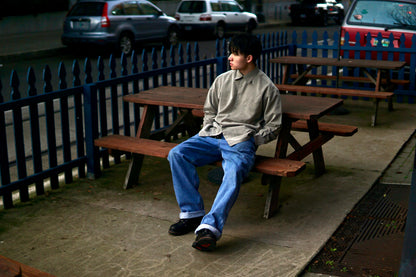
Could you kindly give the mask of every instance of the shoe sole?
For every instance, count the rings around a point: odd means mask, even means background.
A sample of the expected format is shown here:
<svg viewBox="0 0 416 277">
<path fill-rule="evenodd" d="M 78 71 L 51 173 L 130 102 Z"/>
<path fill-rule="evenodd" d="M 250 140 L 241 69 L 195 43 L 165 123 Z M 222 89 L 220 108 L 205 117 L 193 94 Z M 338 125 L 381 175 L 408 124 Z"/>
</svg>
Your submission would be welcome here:
<svg viewBox="0 0 416 277">
<path fill-rule="evenodd" d="M 192 247 L 198 250 L 203 251 L 209 251 L 207 252 L 213 251 L 216 247 L 216 242 L 211 238 L 202 238 L 197 241 L 195 241 L 192 245 Z"/>
<path fill-rule="evenodd" d="M 184 232 L 180 233 L 178 232 L 174 232 L 169 230 L 168 232 L 170 235 L 177 236 L 181 236 L 189 233 L 193 231 L 192 230 L 188 232 Z"/>
</svg>

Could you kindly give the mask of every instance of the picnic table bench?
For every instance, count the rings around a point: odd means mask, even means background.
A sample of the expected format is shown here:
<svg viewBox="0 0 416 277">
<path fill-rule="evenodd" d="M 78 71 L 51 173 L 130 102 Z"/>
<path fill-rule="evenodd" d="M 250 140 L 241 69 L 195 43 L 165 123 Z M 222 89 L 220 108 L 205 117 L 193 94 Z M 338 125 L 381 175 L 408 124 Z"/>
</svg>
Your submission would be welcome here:
<svg viewBox="0 0 416 277">
<path fill-rule="evenodd" d="M 390 92 L 378 91 L 379 92 L 353 89 L 340 88 L 326 87 L 319 87 L 298 85 L 280 84 L 275 84 L 281 92 L 287 91 L 288 92 L 305 93 L 309 93 L 327 95 L 345 96 L 366 97 L 370 97 L 374 99 L 374 111 L 371 117 L 371 126 L 376 126 L 379 104 L 380 100 L 388 100 L 389 103 L 388 108 L 389 112 L 393 109 L 391 100 L 395 93 Z"/>
<path fill-rule="evenodd" d="M 281 131 L 277 141 L 275 153 L 269 157 L 257 155 L 253 170 L 262 173 L 262 185 L 269 185 L 264 214 L 265 219 L 270 217 L 278 210 L 278 197 L 282 177 L 294 177 L 304 170 L 306 166 L 302 159 L 311 154 L 314 155 L 315 171 L 318 176 L 325 171 L 322 149 L 321 146 L 336 135 L 348 136 L 353 134 L 357 131 L 356 127 L 337 124 L 322 123 L 318 124 L 317 119 L 343 103 L 341 99 L 326 99 L 322 101 L 313 97 L 282 95 L 283 119 Z M 95 146 L 115 151 L 133 153 L 133 157 L 128 170 L 124 187 L 128 188 L 137 184 L 144 155 L 166 158 L 170 150 L 178 144 L 173 142 L 149 139 L 151 127 L 159 106 L 167 106 L 180 108 L 181 116 L 171 125 L 179 127 L 181 121 L 187 116 L 186 126 L 189 122 L 189 116 L 193 117 L 197 114 L 200 118 L 208 89 L 203 89 L 176 87 L 160 87 L 142 92 L 137 94 L 124 96 L 124 101 L 143 105 L 143 112 L 136 137 L 117 135 L 111 135 L 99 138 L 94 141 Z M 304 145 L 300 145 L 292 135 L 290 130 L 309 131 L 310 141 Z M 295 151 L 287 156 L 288 143 L 292 145 Z M 198 131 L 192 126 L 188 130 L 189 136 L 194 134 Z M 217 161 L 216 165 L 220 166 L 222 161 Z M 171 128 L 167 135 L 173 134 Z"/>
</svg>

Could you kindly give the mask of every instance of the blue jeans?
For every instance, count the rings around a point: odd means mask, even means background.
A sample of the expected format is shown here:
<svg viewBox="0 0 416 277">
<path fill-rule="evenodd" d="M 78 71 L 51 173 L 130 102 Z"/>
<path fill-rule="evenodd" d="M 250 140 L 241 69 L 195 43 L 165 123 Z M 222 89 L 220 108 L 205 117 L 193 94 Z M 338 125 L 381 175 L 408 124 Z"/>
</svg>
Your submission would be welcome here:
<svg viewBox="0 0 416 277">
<path fill-rule="evenodd" d="M 241 184 L 251 170 L 255 160 L 256 146 L 253 138 L 230 147 L 224 137 L 220 139 L 209 137 L 202 137 L 195 135 L 171 150 L 168 157 L 170 164 L 174 189 L 181 212 L 179 218 L 185 219 L 204 216 L 200 225 L 195 232 L 205 228 L 211 230 L 216 236 L 218 240 L 221 236 L 224 224 L 233 205 L 237 198 Z M 224 172 L 223 180 L 210 211 L 205 215 L 203 200 L 198 190 L 199 186 L 199 179 L 196 168 L 197 167 L 212 163 L 221 159 Z"/>
</svg>

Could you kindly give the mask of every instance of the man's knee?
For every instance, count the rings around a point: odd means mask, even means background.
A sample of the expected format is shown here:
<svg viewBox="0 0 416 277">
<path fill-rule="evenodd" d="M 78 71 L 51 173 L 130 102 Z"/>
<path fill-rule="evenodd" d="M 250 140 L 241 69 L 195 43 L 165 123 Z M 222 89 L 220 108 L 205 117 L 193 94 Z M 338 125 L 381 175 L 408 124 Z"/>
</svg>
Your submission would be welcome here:
<svg viewBox="0 0 416 277">
<path fill-rule="evenodd" d="M 178 158 L 180 156 L 181 150 L 180 144 L 176 146 L 169 151 L 168 156 L 168 160 L 171 161 Z"/>
</svg>

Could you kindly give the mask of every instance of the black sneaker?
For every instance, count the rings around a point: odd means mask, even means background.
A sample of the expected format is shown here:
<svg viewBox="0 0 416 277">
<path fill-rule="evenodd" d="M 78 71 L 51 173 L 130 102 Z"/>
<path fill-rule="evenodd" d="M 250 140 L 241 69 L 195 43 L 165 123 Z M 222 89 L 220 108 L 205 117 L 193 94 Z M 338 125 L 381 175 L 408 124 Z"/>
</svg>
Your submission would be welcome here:
<svg viewBox="0 0 416 277">
<path fill-rule="evenodd" d="M 195 217 L 197 218 L 181 219 L 176 223 L 170 226 L 170 228 L 168 232 L 172 235 L 177 236 L 183 235 L 195 230 L 200 224 L 203 217 Z"/>
<path fill-rule="evenodd" d="M 201 251 L 211 251 L 215 249 L 216 247 L 216 241 L 217 241 L 216 237 L 213 232 L 208 229 L 201 229 L 201 230 L 197 232 L 197 236 L 195 241 L 193 242 L 192 247 L 197 249 Z"/>
</svg>

